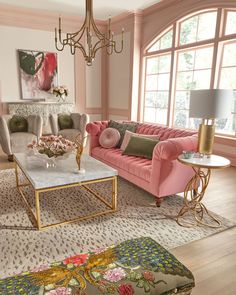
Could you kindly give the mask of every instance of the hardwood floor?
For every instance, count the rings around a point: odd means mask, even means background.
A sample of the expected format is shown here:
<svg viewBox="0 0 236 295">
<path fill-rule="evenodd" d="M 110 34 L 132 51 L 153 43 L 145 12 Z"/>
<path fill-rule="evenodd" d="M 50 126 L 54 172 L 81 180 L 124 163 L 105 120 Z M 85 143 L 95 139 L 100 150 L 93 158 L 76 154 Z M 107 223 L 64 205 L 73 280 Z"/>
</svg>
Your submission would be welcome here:
<svg viewBox="0 0 236 295">
<path fill-rule="evenodd" d="M 196 286 L 191 295 L 236 295 L 236 227 L 235 227 L 212 236 L 171 250 L 171 252 L 191 270 L 195 276 Z M 229 219 L 236 221 L 236 168 L 234 167 L 220 170 L 213 170 L 209 185 L 204 198 L 204 203 L 208 209 L 221 215 Z M 0 169 L 5 169 L 13 167 L 12 163 L 7 162 L 6 158 L 7 157 L 0 152 Z"/>
<path fill-rule="evenodd" d="M 236 227 L 235 227 L 210 237 L 173 249 L 171 252 L 193 272 L 196 282 L 196 286 L 191 295 L 236 295 Z M 236 167 L 230 167 L 230 168 L 219 170 L 213 170 L 211 178 L 205 195 L 203 201 L 207 208 L 229 219 L 236 221 Z"/>
</svg>

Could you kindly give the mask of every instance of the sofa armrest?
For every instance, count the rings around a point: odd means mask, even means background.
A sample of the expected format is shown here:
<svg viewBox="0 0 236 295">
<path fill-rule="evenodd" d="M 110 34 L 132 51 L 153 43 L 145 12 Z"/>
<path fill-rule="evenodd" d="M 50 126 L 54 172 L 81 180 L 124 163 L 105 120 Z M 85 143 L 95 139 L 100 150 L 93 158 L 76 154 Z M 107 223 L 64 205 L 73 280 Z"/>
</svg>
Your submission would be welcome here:
<svg viewBox="0 0 236 295">
<path fill-rule="evenodd" d="M 71 113 L 71 119 L 72 117 L 74 127 L 72 128 L 79 130 L 81 134 L 82 140 L 83 138 L 83 144 L 85 148 L 87 141 L 87 137 L 86 126 L 89 122 L 89 115 L 84 113 L 83 114 L 77 113 Z"/>
<path fill-rule="evenodd" d="M 57 136 L 59 131 L 58 119 L 58 115 L 56 114 L 50 114 L 49 116 L 49 120 L 52 133 L 52 134 Z"/>
<path fill-rule="evenodd" d="M 95 122 L 88 123 L 86 127 L 86 130 L 90 136 L 90 149 L 89 147 L 90 154 L 91 156 L 91 152 L 93 148 L 99 146 L 99 136 L 102 131 L 106 128 L 108 127 L 108 121 L 93 121 Z"/>
<path fill-rule="evenodd" d="M 151 180 L 151 192 L 155 195 L 161 197 L 165 196 L 179 192 L 183 192 L 186 184 L 193 175 L 193 172 L 191 168 L 187 166 L 182 164 L 176 160 L 181 153 L 185 150 L 197 151 L 198 139 L 196 135 L 182 137 L 176 138 L 172 138 L 162 141 L 155 146 L 153 153 L 152 163 Z M 178 179 L 178 181 L 175 180 Z"/>
<path fill-rule="evenodd" d="M 86 131 L 92 136 L 98 136 L 104 129 L 108 127 L 108 121 L 93 121 L 95 122 L 88 123 L 86 127 Z"/>
<path fill-rule="evenodd" d="M 11 155 L 12 153 L 10 141 L 10 134 L 8 126 L 8 122 L 11 117 L 12 116 L 6 115 L 0 117 L 0 143 L 2 147 L 2 149 L 7 155 Z"/>
<path fill-rule="evenodd" d="M 193 135 L 193 136 L 182 137 L 178 138 L 172 138 L 158 143 L 154 149 L 153 154 L 153 161 L 162 159 L 167 160 L 173 160 L 177 159 L 180 154 L 185 150 L 190 150 L 196 152 L 197 150 L 198 143 L 198 139 L 197 135 Z"/>
</svg>

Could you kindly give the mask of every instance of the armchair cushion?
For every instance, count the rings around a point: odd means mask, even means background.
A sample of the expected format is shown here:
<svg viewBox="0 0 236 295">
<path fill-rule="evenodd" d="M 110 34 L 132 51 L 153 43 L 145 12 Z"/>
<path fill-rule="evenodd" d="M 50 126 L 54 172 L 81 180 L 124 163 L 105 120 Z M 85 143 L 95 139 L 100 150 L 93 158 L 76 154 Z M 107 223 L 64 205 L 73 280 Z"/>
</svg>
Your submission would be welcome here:
<svg viewBox="0 0 236 295">
<path fill-rule="evenodd" d="M 123 155 L 137 156 L 142 157 L 149 159 L 153 159 L 152 158 L 153 151 L 156 145 L 159 141 L 160 140 L 153 140 L 148 138 L 131 136 L 130 140 L 124 152 L 123 151 Z"/>
<path fill-rule="evenodd" d="M 27 132 L 28 130 L 28 124 L 27 120 L 23 117 L 21 116 L 15 115 L 10 119 L 9 124 L 9 128 L 11 133 L 18 132 Z"/>
<path fill-rule="evenodd" d="M 73 127 L 73 121 L 70 115 L 68 114 L 59 114 L 58 117 L 58 123 L 61 130 L 66 129 L 72 129 Z"/>
<path fill-rule="evenodd" d="M 121 123 L 111 120 L 109 121 L 108 127 L 117 129 L 119 131 L 120 135 L 120 139 L 117 145 L 117 147 L 120 147 L 123 141 L 124 135 L 125 135 L 125 131 L 128 130 L 132 132 L 135 132 L 137 128 L 137 123 Z"/>
</svg>

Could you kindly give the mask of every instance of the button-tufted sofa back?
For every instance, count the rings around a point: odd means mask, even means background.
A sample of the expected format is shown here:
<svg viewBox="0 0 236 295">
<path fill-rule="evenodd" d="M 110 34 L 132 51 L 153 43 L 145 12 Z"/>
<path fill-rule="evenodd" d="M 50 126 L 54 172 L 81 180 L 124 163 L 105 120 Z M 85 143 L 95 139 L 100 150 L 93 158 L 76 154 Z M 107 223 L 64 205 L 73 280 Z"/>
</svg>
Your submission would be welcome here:
<svg viewBox="0 0 236 295">
<path fill-rule="evenodd" d="M 158 135 L 161 141 L 171 138 L 183 137 L 190 136 L 198 133 L 196 132 L 198 131 L 193 131 L 181 129 L 173 128 L 167 128 L 169 127 L 155 125 L 143 123 L 139 123 L 138 127 L 136 131 L 137 133 L 141 134 Z"/>
</svg>

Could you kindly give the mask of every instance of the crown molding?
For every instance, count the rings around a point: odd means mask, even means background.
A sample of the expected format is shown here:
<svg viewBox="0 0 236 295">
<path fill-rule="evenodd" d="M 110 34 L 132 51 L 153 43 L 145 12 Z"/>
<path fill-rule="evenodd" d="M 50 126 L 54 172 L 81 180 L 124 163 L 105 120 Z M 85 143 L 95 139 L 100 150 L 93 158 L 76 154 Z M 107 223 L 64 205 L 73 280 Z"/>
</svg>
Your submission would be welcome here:
<svg viewBox="0 0 236 295">
<path fill-rule="evenodd" d="M 0 4 L 0 25 L 21 27 L 40 30 L 53 31 L 58 25 L 58 21 L 59 13 L 45 11 L 43 10 L 38 10 L 27 8 L 18 7 L 10 5 L 4 4 Z M 81 17 L 75 15 L 69 14 L 61 14 L 62 22 L 62 28 L 66 31 L 73 31 L 78 30 L 78 27 L 82 25 L 83 21 Z M 100 20 L 95 20 L 97 27 L 107 27 L 106 21 Z"/>
</svg>

